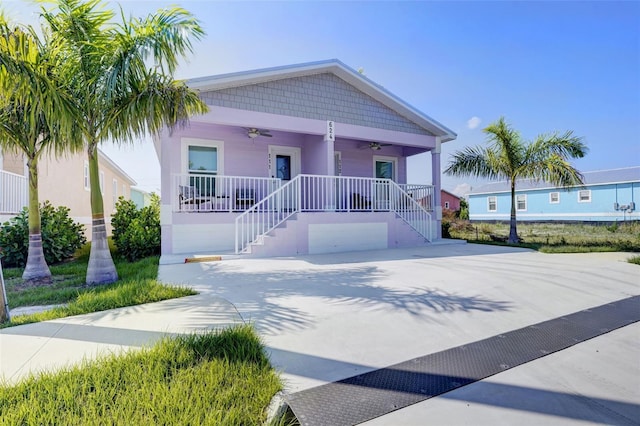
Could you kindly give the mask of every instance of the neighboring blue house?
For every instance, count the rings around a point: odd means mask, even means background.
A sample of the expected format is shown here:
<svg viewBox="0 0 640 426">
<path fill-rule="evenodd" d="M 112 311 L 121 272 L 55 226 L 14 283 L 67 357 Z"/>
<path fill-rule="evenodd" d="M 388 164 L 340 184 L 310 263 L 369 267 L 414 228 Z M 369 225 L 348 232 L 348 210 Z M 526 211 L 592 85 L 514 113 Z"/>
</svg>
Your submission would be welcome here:
<svg viewBox="0 0 640 426">
<path fill-rule="evenodd" d="M 130 197 L 131 201 L 135 204 L 138 209 L 140 209 L 149 205 L 151 201 L 151 194 L 143 190 L 138 188 L 132 187 L 130 191 Z"/>
<path fill-rule="evenodd" d="M 617 169 L 588 172 L 584 172 L 585 187 L 573 187 L 568 189 L 558 188 L 546 182 L 518 181 L 516 185 L 516 205 L 518 221 L 562 221 L 609 222 L 631 220 L 640 220 L 639 206 L 640 196 L 640 166 Z M 473 190 L 469 195 L 469 207 L 470 221 L 508 221 L 510 217 L 511 199 L 509 182 L 497 182 L 488 184 Z"/>
</svg>

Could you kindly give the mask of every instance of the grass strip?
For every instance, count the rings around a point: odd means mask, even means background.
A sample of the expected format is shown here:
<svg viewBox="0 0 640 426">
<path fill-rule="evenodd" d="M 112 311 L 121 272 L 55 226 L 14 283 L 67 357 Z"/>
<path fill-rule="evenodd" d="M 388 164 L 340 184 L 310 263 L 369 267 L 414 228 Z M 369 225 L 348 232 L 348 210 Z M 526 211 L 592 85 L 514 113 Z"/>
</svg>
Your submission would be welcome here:
<svg viewBox="0 0 640 426">
<path fill-rule="evenodd" d="M 271 399 L 282 387 L 279 377 L 270 365 L 259 338 L 251 326 L 245 325 L 216 332 L 164 338 L 150 348 L 107 356 L 56 372 L 48 372 L 24 380 L 17 385 L 0 387 L 0 425 L 80 424 L 85 425 L 132 425 L 182 424 L 205 425 L 259 425 L 266 420 L 265 410 Z"/>
<path fill-rule="evenodd" d="M 628 259 L 627 258 L 627 262 L 634 264 L 640 265 L 640 256 L 634 256 Z"/>
<path fill-rule="evenodd" d="M 83 284 L 88 258 L 51 267 L 54 277 L 63 278 L 51 285 L 31 288 L 21 288 L 19 277 L 21 270 L 9 269 L 7 276 L 14 279 L 8 280 L 7 293 L 10 307 L 67 303 L 67 305 L 39 313 L 13 316 L 9 322 L 0 325 L 1 328 L 48 320 L 153 302 L 198 294 L 187 287 L 164 285 L 157 280 L 159 256 L 153 256 L 136 262 L 116 261 L 116 265 L 120 279 L 113 284 L 101 286 L 87 286 Z"/>
</svg>

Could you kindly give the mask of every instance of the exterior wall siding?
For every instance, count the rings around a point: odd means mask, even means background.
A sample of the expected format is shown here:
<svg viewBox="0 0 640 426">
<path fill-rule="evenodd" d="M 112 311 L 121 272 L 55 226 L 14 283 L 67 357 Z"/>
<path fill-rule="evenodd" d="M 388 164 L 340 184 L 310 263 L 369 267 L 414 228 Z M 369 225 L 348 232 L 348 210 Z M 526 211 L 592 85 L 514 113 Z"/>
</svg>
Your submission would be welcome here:
<svg viewBox="0 0 640 426">
<path fill-rule="evenodd" d="M 583 189 L 591 191 L 591 202 L 578 202 L 579 190 L 547 189 L 538 190 L 518 191 L 515 194 L 526 194 L 526 210 L 516 212 L 518 221 L 547 221 L 551 220 L 564 221 L 611 221 L 640 220 L 640 216 L 638 203 L 640 199 L 640 182 L 596 185 L 587 186 Z M 510 193 L 502 193 L 480 194 L 470 194 L 469 198 L 470 220 L 509 220 L 511 201 Z M 489 212 L 487 198 L 494 195 L 497 199 L 497 212 Z M 631 201 L 635 203 L 635 209 L 631 212 L 614 209 L 614 203 L 621 205 L 629 205 Z M 550 203 L 550 194 L 556 191 L 559 195 L 559 203 Z"/>
<path fill-rule="evenodd" d="M 183 139 L 196 139 L 221 141 L 224 145 L 224 152 L 222 158 L 224 174 L 230 176 L 270 177 L 268 163 L 268 148 L 272 145 L 301 148 L 301 174 L 326 174 L 327 165 L 324 163 L 327 150 L 326 142 L 320 137 L 308 136 L 288 133 L 275 135 L 271 138 L 263 138 L 249 139 L 246 134 L 229 127 L 198 123 L 193 123 L 189 129 L 175 131 L 171 138 L 168 155 L 173 173 L 186 173 L 186 164 L 183 155 Z M 397 159 L 397 183 L 406 183 L 406 161 L 401 147 L 387 146 L 376 152 L 363 146 L 363 142 L 337 138 L 334 149 L 342 154 L 342 176 L 374 177 L 373 156 L 393 157 Z M 171 180 L 161 182 L 168 188 Z M 163 192 L 163 196 L 170 196 Z"/>
<path fill-rule="evenodd" d="M 363 93 L 333 74 L 325 73 L 310 76 L 291 78 L 258 84 L 201 93 L 201 97 L 207 104 L 224 107 L 304 118 L 322 120 L 332 120 L 343 123 L 423 135 L 430 135 L 430 133 L 416 124 L 367 95 Z"/>
<path fill-rule="evenodd" d="M 65 206 L 69 208 L 71 217 L 85 226 L 85 234 L 89 240 L 91 236 L 91 216 L 90 191 L 84 185 L 84 165 L 86 156 L 83 152 L 61 156 L 57 158 L 43 157 L 39 164 L 39 197 L 41 201 L 49 200 L 53 206 Z M 99 160 L 99 167 L 104 176 L 104 187 L 102 192 L 107 233 L 111 232 L 110 218 L 115 210 L 113 199 L 113 179 L 117 179 L 117 196 L 123 195 L 126 199 L 130 199 L 131 191 L 131 182 L 120 173 L 110 168 L 106 162 Z M 122 194 L 122 184 L 126 184 L 126 194 Z"/>
<path fill-rule="evenodd" d="M 453 211 L 461 210 L 460 209 L 460 199 L 444 191 L 441 191 L 441 204 L 443 209 L 447 209 L 445 206 L 445 203 L 449 202 L 449 205 L 448 210 Z"/>
</svg>

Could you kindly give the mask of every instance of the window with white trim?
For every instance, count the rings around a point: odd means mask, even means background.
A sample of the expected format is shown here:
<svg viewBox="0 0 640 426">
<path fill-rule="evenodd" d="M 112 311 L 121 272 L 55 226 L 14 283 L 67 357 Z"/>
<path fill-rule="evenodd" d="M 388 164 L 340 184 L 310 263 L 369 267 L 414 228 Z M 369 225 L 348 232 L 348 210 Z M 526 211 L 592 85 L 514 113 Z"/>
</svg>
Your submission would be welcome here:
<svg viewBox="0 0 640 426">
<path fill-rule="evenodd" d="M 117 179 L 114 178 L 112 184 L 113 182 L 113 195 L 112 193 L 113 206 L 115 207 L 118 200 L 118 193 L 117 195 L 118 189 L 118 184 Z"/>
<path fill-rule="evenodd" d="M 90 187 L 89 167 L 88 161 L 85 161 L 84 164 L 84 172 L 83 176 L 84 180 L 84 188 L 89 191 Z"/>
<path fill-rule="evenodd" d="M 591 202 L 591 190 L 580 190 L 578 193 L 578 202 L 581 203 L 587 203 Z"/>
<path fill-rule="evenodd" d="M 223 169 L 223 142 L 212 140 L 183 138 L 183 158 L 185 162 L 185 171 L 189 176 L 187 186 L 195 187 L 198 194 L 202 196 L 212 196 L 216 195 L 216 181 L 215 176 L 224 174 Z"/>
<path fill-rule="evenodd" d="M 449 209 L 450 207 L 449 202 L 447 201 L 445 201 L 444 206 L 445 209 Z"/>
<path fill-rule="evenodd" d="M 552 204 L 556 204 L 560 203 L 560 193 L 558 192 L 553 192 L 549 193 L 549 203 Z"/>
<path fill-rule="evenodd" d="M 495 196 L 489 196 L 488 198 L 487 196 L 488 211 L 491 212 L 496 212 L 497 210 L 497 197 Z"/>
<path fill-rule="evenodd" d="M 527 195 L 525 194 L 520 194 L 516 195 L 516 210 L 519 211 L 526 211 L 527 209 Z"/>
</svg>

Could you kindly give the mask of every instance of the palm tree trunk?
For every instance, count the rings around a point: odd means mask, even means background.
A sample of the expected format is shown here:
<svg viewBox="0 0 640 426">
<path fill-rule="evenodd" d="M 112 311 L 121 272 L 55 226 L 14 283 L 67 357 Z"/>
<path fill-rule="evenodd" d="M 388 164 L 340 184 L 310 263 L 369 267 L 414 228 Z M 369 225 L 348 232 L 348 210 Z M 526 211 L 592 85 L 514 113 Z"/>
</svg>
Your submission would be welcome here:
<svg viewBox="0 0 640 426">
<path fill-rule="evenodd" d="M 516 221 L 516 209 L 515 186 L 515 179 L 512 179 L 511 184 L 511 201 L 510 224 L 510 229 L 508 243 L 515 244 L 519 243 L 519 238 L 517 234 Z"/>
<path fill-rule="evenodd" d="M 91 247 L 86 279 L 86 283 L 91 285 L 96 284 L 108 284 L 114 282 L 119 278 L 108 246 L 106 228 L 104 216 L 104 206 L 100 187 L 98 157 L 98 153 L 96 143 L 89 143 L 88 155 L 90 179 L 90 186 L 92 217 L 92 234 Z"/>
<path fill-rule="evenodd" d="M 10 316 L 7 297 L 4 282 L 1 260 L 0 261 L 0 325 L 10 320 Z"/>
<path fill-rule="evenodd" d="M 28 218 L 29 234 L 28 253 L 26 265 L 22 277 L 26 282 L 51 283 L 51 273 L 45 259 L 42 245 L 41 226 L 41 220 L 39 208 L 38 185 L 38 162 L 37 157 L 30 158 L 27 162 L 29 177 L 29 211 Z"/>
</svg>

